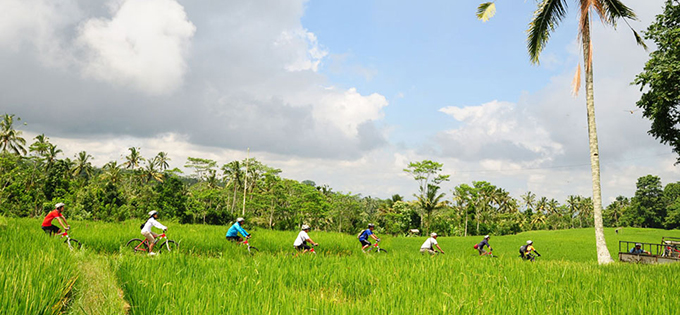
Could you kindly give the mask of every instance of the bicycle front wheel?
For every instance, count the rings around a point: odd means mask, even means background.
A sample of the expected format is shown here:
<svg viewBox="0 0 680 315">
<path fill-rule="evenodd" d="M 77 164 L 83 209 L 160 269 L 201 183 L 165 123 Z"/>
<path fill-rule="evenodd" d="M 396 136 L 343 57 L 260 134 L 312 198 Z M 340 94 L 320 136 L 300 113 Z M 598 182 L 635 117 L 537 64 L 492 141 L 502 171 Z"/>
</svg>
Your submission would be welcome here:
<svg viewBox="0 0 680 315">
<path fill-rule="evenodd" d="M 134 252 L 148 252 L 148 245 L 141 239 L 136 238 L 128 241 L 125 246 L 126 248 L 130 248 Z"/>
<path fill-rule="evenodd" d="M 259 249 L 255 247 L 251 246 L 249 248 L 248 246 L 248 251 L 251 253 L 255 253 L 259 252 Z"/>
<path fill-rule="evenodd" d="M 380 248 L 378 248 L 377 251 L 379 253 L 387 253 L 387 250 Z"/>
<path fill-rule="evenodd" d="M 82 246 L 81 242 L 75 239 L 68 239 L 64 241 L 69 247 L 71 249 L 76 249 L 78 250 L 82 248 Z"/>
<path fill-rule="evenodd" d="M 159 251 L 170 252 L 174 252 L 179 250 L 179 246 L 176 242 L 172 240 L 168 240 L 160 245 Z"/>
</svg>

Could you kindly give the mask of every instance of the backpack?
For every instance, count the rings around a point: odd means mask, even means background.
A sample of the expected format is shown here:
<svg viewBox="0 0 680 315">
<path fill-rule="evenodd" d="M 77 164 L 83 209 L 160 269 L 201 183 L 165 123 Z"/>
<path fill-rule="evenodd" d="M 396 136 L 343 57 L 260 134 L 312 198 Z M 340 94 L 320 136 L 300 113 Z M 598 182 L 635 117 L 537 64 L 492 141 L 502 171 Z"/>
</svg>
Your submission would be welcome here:
<svg viewBox="0 0 680 315">
<path fill-rule="evenodd" d="M 145 222 L 140 225 L 140 230 L 142 230 L 148 221 L 148 218 Z"/>
<path fill-rule="evenodd" d="M 527 245 L 524 245 L 520 247 L 519 252 L 522 257 L 524 257 L 526 251 Z"/>
<path fill-rule="evenodd" d="M 365 230 L 363 230 L 357 235 L 357 239 L 360 239 L 363 234 L 364 234 Z"/>
<path fill-rule="evenodd" d="M 479 244 L 475 244 L 473 247 L 475 248 L 473 249 L 478 249 L 479 248 Z"/>
</svg>

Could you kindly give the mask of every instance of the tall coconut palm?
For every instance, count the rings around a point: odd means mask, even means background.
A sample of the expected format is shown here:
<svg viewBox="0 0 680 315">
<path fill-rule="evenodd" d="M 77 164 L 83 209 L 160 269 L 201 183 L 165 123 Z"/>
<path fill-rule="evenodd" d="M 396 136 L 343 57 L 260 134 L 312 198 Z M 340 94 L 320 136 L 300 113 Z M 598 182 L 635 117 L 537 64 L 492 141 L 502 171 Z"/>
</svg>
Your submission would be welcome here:
<svg viewBox="0 0 680 315">
<path fill-rule="evenodd" d="M 133 170 L 138 168 L 141 162 L 145 160 L 141 155 L 140 151 L 139 149 L 134 147 L 129 147 L 130 155 L 126 156 L 126 161 L 123 165 L 128 169 L 133 169 Z"/>
<path fill-rule="evenodd" d="M 14 153 L 18 155 L 25 155 L 28 153 L 24 147 L 26 144 L 26 140 L 23 138 L 21 136 L 23 132 L 15 129 L 13 125 L 14 121 L 14 115 L 5 114 L 0 122 L 0 149 L 4 152 L 10 152 Z M 21 120 L 18 117 L 17 120 Z"/>
<path fill-rule="evenodd" d="M 169 163 L 167 163 L 171 160 L 168 156 L 166 152 L 159 152 L 155 158 L 154 159 L 155 164 L 159 167 L 160 171 L 163 172 L 169 168 Z"/>
<path fill-rule="evenodd" d="M 597 14 L 603 24 L 614 27 L 619 19 L 627 23 L 626 19 L 636 19 L 634 12 L 619 0 L 575 0 L 578 6 L 579 14 L 579 23 L 578 36 L 582 45 L 586 79 L 586 99 L 593 196 L 593 211 L 598 261 L 601 265 L 613 262 L 605 242 L 602 217 L 602 208 L 598 141 L 596 128 L 593 85 L 593 75 L 591 25 L 593 13 Z M 551 34 L 566 15 L 567 0 L 537 0 L 538 7 L 529 25 L 527 45 L 530 58 L 533 63 L 538 64 L 540 54 L 547 43 Z M 495 5 L 490 1 L 479 6 L 477 13 L 478 18 L 486 22 L 495 13 Z M 581 69 L 579 64 L 574 80 L 574 92 L 577 93 L 580 82 Z M 646 48 L 640 36 L 633 30 L 637 43 Z"/>
<path fill-rule="evenodd" d="M 33 139 L 37 140 L 32 144 L 30 145 L 29 150 L 31 152 L 35 152 L 39 157 L 43 157 L 46 155 L 50 148 L 50 144 L 47 137 L 43 134 L 40 134 Z"/>
<path fill-rule="evenodd" d="M 422 193 L 416 196 L 419 205 L 423 213 L 426 218 L 426 230 L 429 234 L 431 223 L 431 217 L 432 213 L 444 206 L 442 203 L 442 199 L 446 193 L 440 193 L 438 192 L 440 188 L 439 186 L 429 184 L 428 190 L 420 192 Z"/>
<path fill-rule="evenodd" d="M 48 170 L 51 167 L 57 159 L 58 154 L 63 152 L 62 150 L 57 148 L 56 145 L 50 144 L 48 150 L 45 155 L 46 162 Z"/>
<path fill-rule="evenodd" d="M 72 169 L 72 176 L 76 177 L 80 175 L 83 171 L 88 179 L 91 175 L 92 167 L 90 160 L 94 158 L 85 151 L 82 151 L 75 155 L 76 158 L 75 163 Z"/>
</svg>

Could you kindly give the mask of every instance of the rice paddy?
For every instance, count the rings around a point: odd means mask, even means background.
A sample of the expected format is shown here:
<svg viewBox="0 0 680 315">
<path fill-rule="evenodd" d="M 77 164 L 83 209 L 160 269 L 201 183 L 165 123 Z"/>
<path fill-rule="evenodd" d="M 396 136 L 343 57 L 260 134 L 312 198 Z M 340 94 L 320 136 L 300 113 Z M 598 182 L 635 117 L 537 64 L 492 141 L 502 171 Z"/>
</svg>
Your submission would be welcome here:
<svg viewBox="0 0 680 315">
<path fill-rule="evenodd" d="M 0 269 L 0 284 L 3 291 L 0 306 L 5 314 L 97 313 L 102 314 L 220 314 L 231 313 L 254 314 L 355 314 L 362 313 L 391 314 L 435 314 L 452 313 L 475 314 L 594 314 L 670 314 L 680 307 L 678 275 L 680 265 L 655 266 L 618 263 L 605 266 L 597 266 L 593 229 L 529 232 L 510 236 L 492 237 L 490 242 L 497 257 L 479 257 L 472 247 L 481 237 L 453 238 L 437 238 L 446 254 L 432 257 L 417 252 L 425 237 L 393 238 L 381 235 L 381 244 L 389 253 L 361 253 L 356 236 L 314 230 L 309 235 L 318 243 L 317 254 L 294 257 L 292 244 L 297 232 L 254 230 L 251 244 L 261 250 L 254 254 L 224 240 L 225 226 L 213 226 L 169 224 L 168 237 L 180 242 L 180 251 L 151 257 L 134 253 L 122 246 L 129 239 L 139 237 L 138 222 L 113 223 L 71 222 L 71 236 L 82 241 L 84 248 L 79 251 L 71 251 L 57 238 L 49 238 L 40 231 L 38 219 L 4 219 L 5 225 L 0 225 L 0 258 L 4 263 Z M 613 257 L 618 253 L 618 240 L 657 242 L 664 236 L 680 236 L 680 232 L 630 228 L 616 234 L 613 229 L 606 231 L 608 244 Z M 542 256 L 532 263 L 518 259 L 518 247 L 531 238 Z M 102 284 L 94 286 L 86 279 L 101 279 Z"/>
</svg>

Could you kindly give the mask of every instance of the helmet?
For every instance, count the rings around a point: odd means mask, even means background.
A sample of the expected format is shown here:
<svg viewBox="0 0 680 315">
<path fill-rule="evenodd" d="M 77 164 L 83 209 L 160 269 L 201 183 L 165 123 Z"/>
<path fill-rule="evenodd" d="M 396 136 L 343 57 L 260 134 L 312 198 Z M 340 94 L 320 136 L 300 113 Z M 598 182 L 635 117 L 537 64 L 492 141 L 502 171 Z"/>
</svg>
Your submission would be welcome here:
<svg viewBox="0 0 680 315">
<path fill-rule="evenodd" d="M 302 225 L 301 229 L 304 230 L 308 230 L 311 228 L 309 226 L 305 224 L 306 225 Z"/>
<path fill-rule="evenodd" d="M 152 216 L 158 214 L 158 211 L 154 210 L 152 211 L 151 211 L 147 214 L 150 216 Z"/>
<path fill-rule="evenodd" d="M 236 219 L 236 222 L 244 222 L 245 221 L 244 218 L 240 217 Z"/>
<path fill-rule="evenodd" d="M 529 240 L 527 242 L 528 246 L 529 245 L 533 244 L 533 241 Z"/>
<path fill-rule="evenodd" d="M 638 246 L 642 246 L 642 244 L 641 243 L 637 243 L 634 245 Z"/>
<path fill-rule="evenodd" d="M 432 234 L 431 232 L 431 237 L 436 237 L 437 235 L 437 234 L 433 232 Z"/>
<path fill-rule="evenodd" d="M 66 205 L 63 203 L 58 203 L 55 205 L 55 209 L 58 209 Z"/>
<path fill-rule="evenodd" d="M 489 239 L 490 237 L 490 235 L 487 235 L 483 238 L 485 239 Z"/>
<path fill-rule="evenodd" d="M 374 227 L 374 224 L 370 223 L 368 225 L 369 228 Z"/>
</svg>

